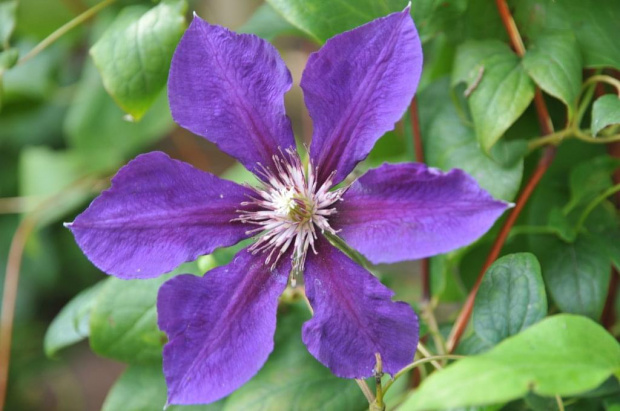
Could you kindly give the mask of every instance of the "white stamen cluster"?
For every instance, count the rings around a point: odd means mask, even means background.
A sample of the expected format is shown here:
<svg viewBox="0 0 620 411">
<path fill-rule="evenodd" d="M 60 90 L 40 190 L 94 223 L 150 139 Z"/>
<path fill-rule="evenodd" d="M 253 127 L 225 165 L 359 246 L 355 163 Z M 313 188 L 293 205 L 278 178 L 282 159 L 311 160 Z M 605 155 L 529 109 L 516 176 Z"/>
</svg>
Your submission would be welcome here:
<svg viewBox="0 0 620 411">
<path fill-rule="evenodd" d="M 341 197 L 343 189 L 330 191 L 333 173 L 319 188 L 315 176 L 315 172 L 310 166 L 306 177 L 298 154 L 292 149 L 287 149 L 281 157 L 274 155 L 273 160 L 276 169 L 272 170 L 260 164 L 259 172 L 264 179 L 260 187 L 251 189 L 257 194 L 250 201 L 242 202 L 242 206 L 257 206 L 261 209 L 257 211 L 238 210 L 240 217 L 236 221 L 258 225 L 257 229 L 249 230 L 247 234 L 259 233 L 258 239 L 249 249 L 254 254 L 269 251 L 264 264 L 272 264 L 272 269 L 289 247 L 293 246 L 293 271 L 292 282 L 294 283 L 296 273 L 303 269 L 307 252 L 310 247 L 316 253 L 314 245 L 317 235 L 317 230 L 337 234 L 328 224 L 328 217 L 337 211 L 333 206 Z"/>
</svg>

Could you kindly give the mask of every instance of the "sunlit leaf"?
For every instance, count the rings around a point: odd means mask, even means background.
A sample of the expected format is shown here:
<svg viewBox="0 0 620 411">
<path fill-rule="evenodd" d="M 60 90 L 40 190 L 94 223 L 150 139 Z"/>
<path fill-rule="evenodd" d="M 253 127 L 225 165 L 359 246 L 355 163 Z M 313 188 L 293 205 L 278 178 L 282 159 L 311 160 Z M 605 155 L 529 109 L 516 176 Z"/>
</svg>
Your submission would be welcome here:
<svg viewBox="0 0 620 411">
<path fill-rule="evenodd" d="M 467 84 L 466 93 L 474 123 L 478 140 L 485 152 L 489 151 L 505 132 L 527 108 L 534 96 L 534 84 L 525 71 L 519 59 L 505 44 L 490 40 L 482 42 L 469 42 L 459 47 L 455 61 L 453 76 L 453 85 L 464 80 Z"/>
<path fill-rule="evenodd" d="M 64 348 L 83 340 L 89 336 L 90 332 L 89 322 L 90 318 L 90 313 L 93 303 L 105 282 L 100 282 L 95 285 L 84 290 L 67 303 L 51 323 L 46 333 L 44 341 L 44 348 L 47 356 L 52 357 L 59 351 Z"/>
<path fill-rule="evenodd" d="M 166 0 L 146 12 L 142 6 L 130 6 L 124 9 L 90 51 L 94 61 L 101 74 L 105 88 L 120 106 L 136 120 L 139 120 L 155 101 L 165 86 L 172 55 L 185 28 L 184 14 L 187 6 L 183 0 Z"/>
<path fill-rule="evenodd" d="M 188 263 L 181 266 L 171 274 L 148 280 L 121 280 L 117 278 L 110 278 L 100 293 L 91 311 L 90 324 L 91 333 L 90 338 L 91 348 L 97 353 L 103 356 L 134 364 L 153 364 L 161 362 L 162 348 L 166 340 L 165 334 L 157 328 L 156 300 L 159 287 L 174 274 L 187 273 L 198 274 L 196 263 Z"/>
<path fill-rule="evenodd" d="M 597 387 L 611 375 L 620 375 L 620 344 L 598 324 L 584 317 L 564 314 L 550 317 L 505 340 L 486 353 L 460 360 L 440 371 L 436 372 L 424 381 L 416 392 L 407 399 L 400 409 L 407 411 L 443 409 L 454 407 L 471 406 L 510 401 L 522 397 L 530 391 L 545 396 L 566 396 L 578 394 Z"/>
<path fill-rule="evenodd" d="M 569 31 L 558 31 L 548 33 L 537 38 L 528 49 L 523 60 L 523 64 L 527 72 L 544 91 L 559 99 L 565 104 L 572 115 L 575 104 L 580 90 L 582 74 L 581 54 L 576 40 L 573 33 Z"/>
<path fill-rule="evenodd" d="M 599 98 L 594 102 L 592 110 L 592 118 L 591 131 L 593 135 L 597 134 L 607 126 L 615 124 L 620 124 L 620 96 L 613 94 L 605 95 Z"/>
</svg>

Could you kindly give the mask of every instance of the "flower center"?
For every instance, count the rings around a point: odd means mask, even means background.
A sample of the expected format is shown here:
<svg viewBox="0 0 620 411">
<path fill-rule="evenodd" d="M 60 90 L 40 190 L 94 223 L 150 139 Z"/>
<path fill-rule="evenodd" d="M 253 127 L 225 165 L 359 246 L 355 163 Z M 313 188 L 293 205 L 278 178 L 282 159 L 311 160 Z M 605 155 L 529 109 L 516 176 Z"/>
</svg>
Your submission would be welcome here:
<svg viewBox="0 0 620 411">
<path fill-rule="evenodd" d="M 288 149 L 280 156 L 273 156 L 275 171 L 261 165 L 260 173 L 264 178 L 259 188 L 252 188 L 255 194 L 250 200 L 241 204 L 243 206 L 254 206 L 251 211 L 239 209 L 240 217 L 234 220 L 259 226 L 247 233 L 258 233 L 258 239 L 249 249 L 255 254 L 268 251 L 265 264 L 272 263 L 272 270 L 289 247 L 293 247 L 293 270 L 292 283 L 294 284 L 296 274 L 303 269 L 307 252 L 310 247 L 315 252 L 314 243 L 317 238 L 317 229 L 322 232 L 337 233 L 329 226 L 328 217 L 336 212 L 334 205 L 342 196 L 344 189 L 329 191 L 332 185 L 331 175 L 319 188 L 315 179 L 315 174 L 311 166 L 306 176 L 297 153 L 292 149 Z"/>
</svg>

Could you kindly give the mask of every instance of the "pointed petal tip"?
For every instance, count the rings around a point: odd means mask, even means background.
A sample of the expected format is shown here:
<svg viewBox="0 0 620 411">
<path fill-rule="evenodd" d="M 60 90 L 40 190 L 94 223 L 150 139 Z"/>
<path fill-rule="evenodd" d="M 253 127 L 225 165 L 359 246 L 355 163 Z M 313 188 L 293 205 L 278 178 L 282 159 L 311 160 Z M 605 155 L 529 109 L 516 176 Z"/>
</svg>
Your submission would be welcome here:
<svg viewBox="0 0 620 411">
<path fill-rule="evenodd" d="M 411 8 L 412 4 L 410 0 L 407 5 L 403 10 L 403 14 L 405 12 L 410 13 Z"/>
<path fill-rule="evenodd" d="M 69 228 L 70 229 L 74 223 L 75 222 L 64 222 L 63 225 L 65 228 Z"/>
</svg>

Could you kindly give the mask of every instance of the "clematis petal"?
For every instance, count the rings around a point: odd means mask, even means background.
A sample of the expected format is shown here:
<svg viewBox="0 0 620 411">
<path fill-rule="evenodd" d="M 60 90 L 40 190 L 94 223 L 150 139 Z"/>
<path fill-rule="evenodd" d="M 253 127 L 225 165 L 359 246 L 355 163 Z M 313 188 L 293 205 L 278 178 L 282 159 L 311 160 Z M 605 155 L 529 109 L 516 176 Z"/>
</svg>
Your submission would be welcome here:
<svg viewBox="0 0 620 411">
<path fill-rule="evenodd" d="M 322 184 L 335 169 L 333 184 L 340 182 L 353 170 L 357 163 L 366 157 L 377 140 L 387 131 L 391 130 L 403 114 L 415 93 L 422 69 L 422 51 L 420 41 L 407 7 L 403 12 L 394 13 L 332 38 L 317 52 L 311 55 L 302 76 L 301 85 L 314 128 L 310 154 L 314 166 L 318 168 L 318 182 Z"/>
<path fill-rule="evenodd" d="M 255 172 L 258 162 L 273 167 L 272 155 L 295 145 L 289 118 L 285 115 L 284 94 L 292 87 L 291 75 L 274 47 L 256 36 L 248 34 L 236 34 L 223 27 L 210 24 L 196 16 L 179 43 L 172 60 L 168 83 L 168 92 L 172 116 L 179 125 L 217 144 L 220 149 L 236 158 L 250 170 Z"/>
<path fill-rule="evenodd" d="M 273 348 L 278 297 L 286 287 L 291 264 L 290 254 L 280 260 L 279 265 L 272 272 L 264 264 L 264 256 L 254 256 L 246 249 L 238 253 L 230 264 L 210 271 L 203 277 L 188 275 L 178 276 L 164 283 L 159 292 L 157 304 L 159 326 L 168 336 L 169 342 L 165 345 L 163 353 L 164 372 L 168 388 L 168 404 L 192 404 L 213 402 L 229 394 L 246 382 L 261 368 Z"/>
<path fill-rule="evenodd" d="M 494 199 L 471 177 L 461 170 L 455 169 L 446 173 L 420 164 L 404 164 L 385 164 L 378 168 L 370 170 L 355 182 L 344 195 L 337 212 L 330 220 L 332 227 L 340 231 L 339 236 L 374 263 L 388 263 L 421 258 L 449 251 L 469 244 L 484 234 L 510 205 Z"/>
<path fill-rule="evenodd" d="M 67 224 L 73 233 L 78 244 L 89 259 L 104 272 L 126 279 L 155 277 L 171 270 L 183 262 L 190 261 L 219 247 L 232 245 L 247 237 L 247 226 L 231 220 L 237 217 L 241 202 L 245 201 L 252 190 L 194 168 L 186 163 L 172 159 L 159 151 L 139 156 L 121 169 L 113 179 L 111 188 L 105 191 L 72 223 Z"/>
<path fill-rule="evenodd" d="M 393 375 L 413 360 L 418 341 L 419 329 L 417 317 L 411 307 L 403 302 L 394 302 L 390 300 L 394 293 L 383 285 L 365 269 L 356 263 L 321 237 L 318 241 L 317 254 L 308 254 L 304 277 L 307 296 L 314 310 L 314 317 L 303 325 L 302 338 L 312 355 L 329 368 L 337 376 L 344 378 L 362 378 L 371 376 L 376 362 L 375 353 L 380 353 L 383 364 L 383 371 Z"/>
</svg>

